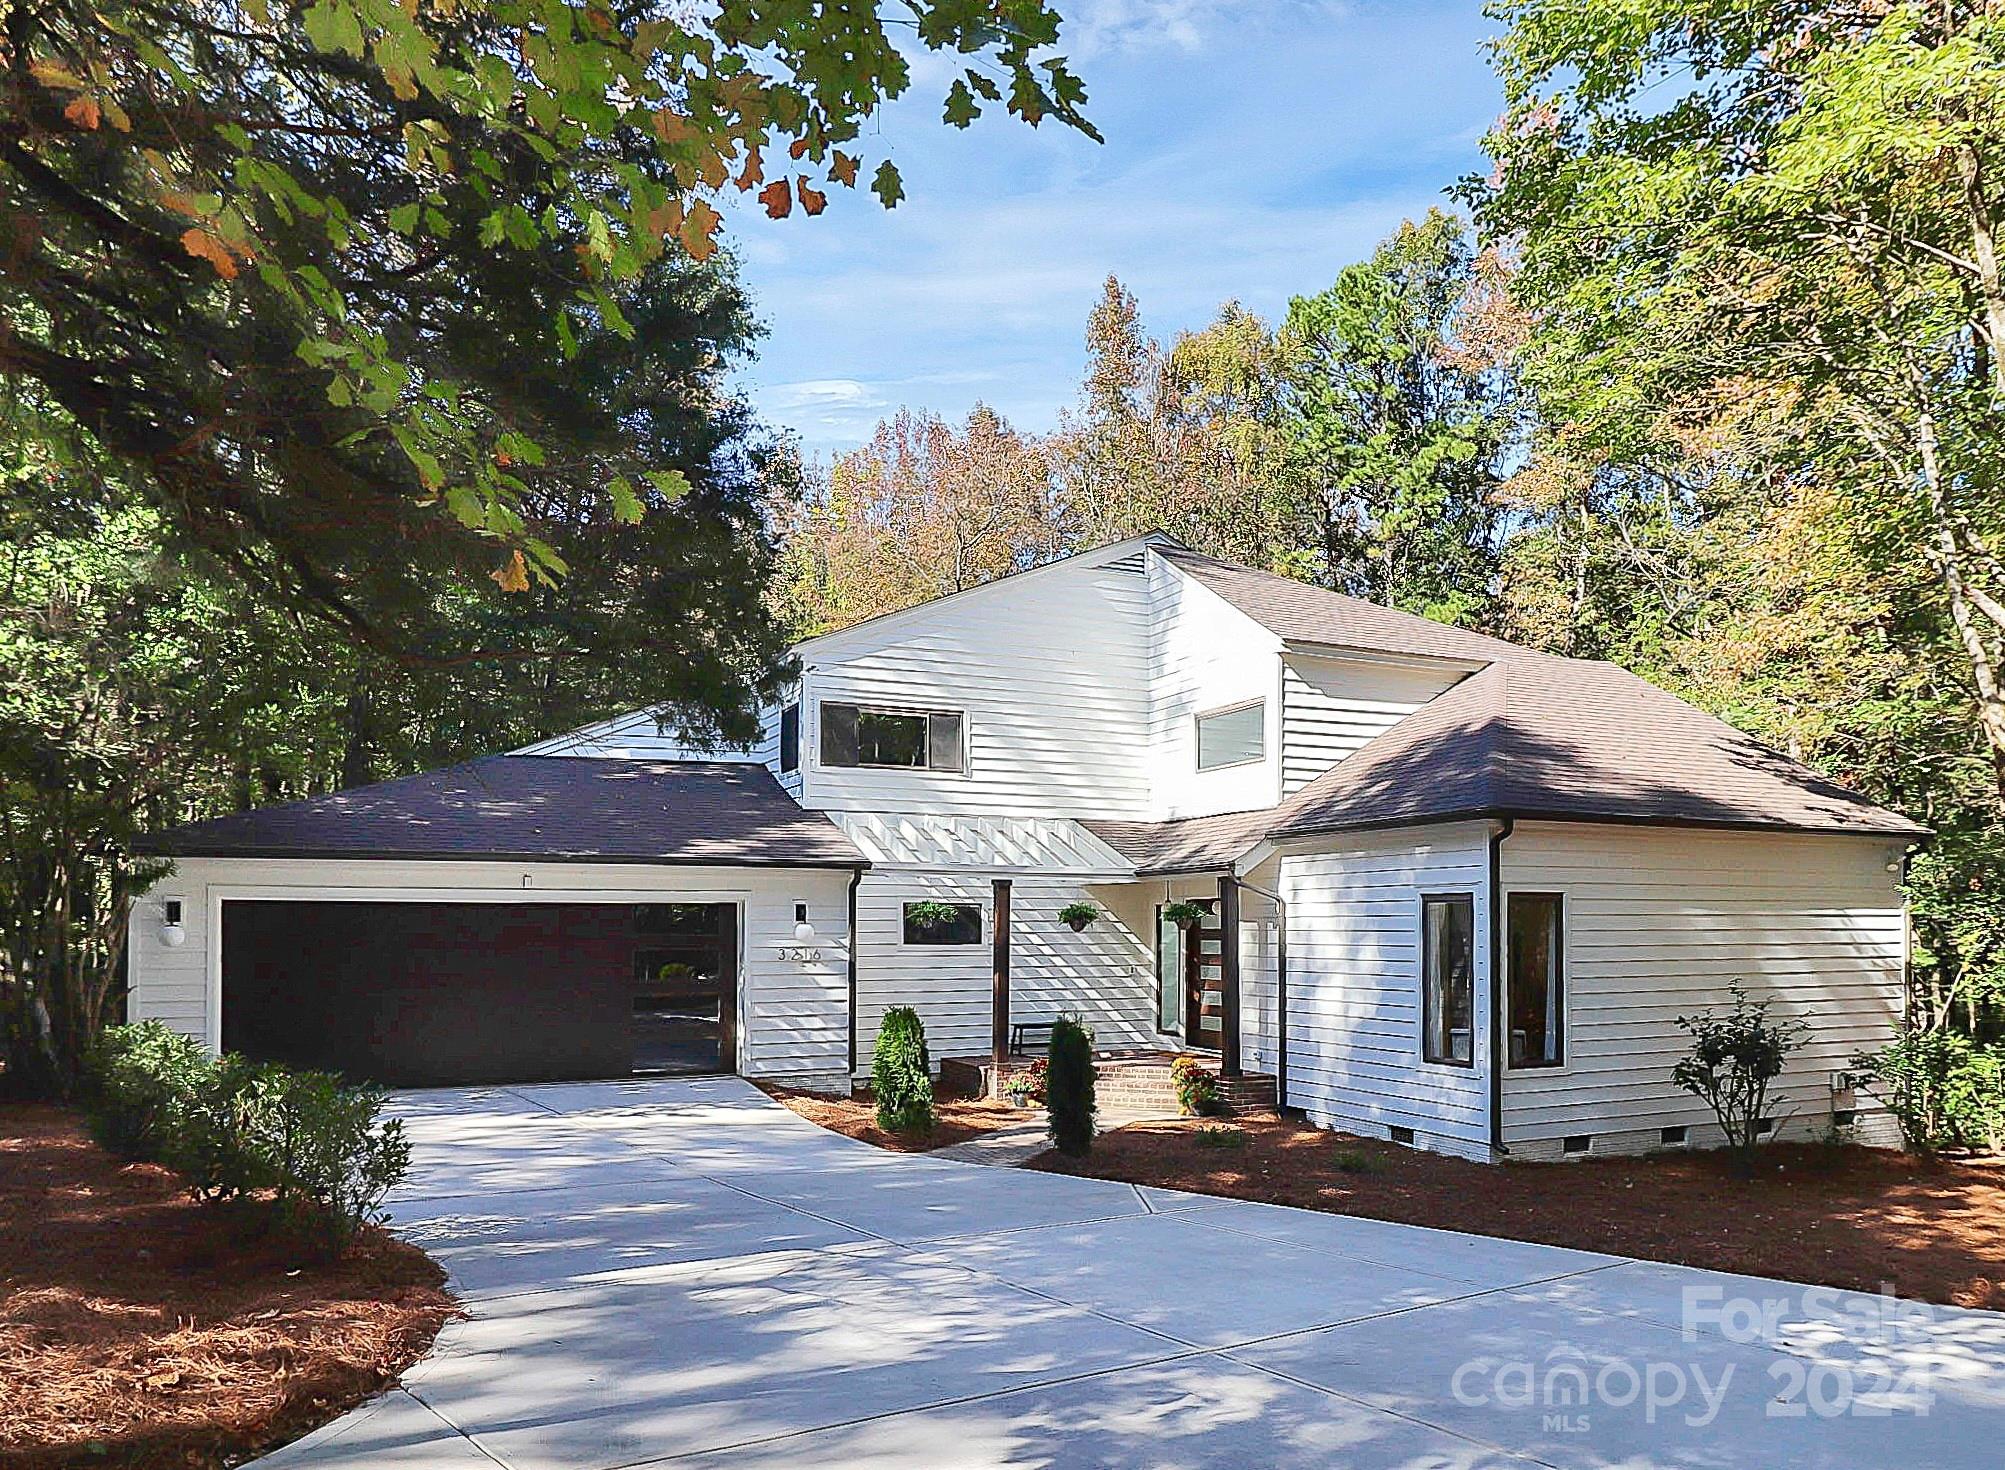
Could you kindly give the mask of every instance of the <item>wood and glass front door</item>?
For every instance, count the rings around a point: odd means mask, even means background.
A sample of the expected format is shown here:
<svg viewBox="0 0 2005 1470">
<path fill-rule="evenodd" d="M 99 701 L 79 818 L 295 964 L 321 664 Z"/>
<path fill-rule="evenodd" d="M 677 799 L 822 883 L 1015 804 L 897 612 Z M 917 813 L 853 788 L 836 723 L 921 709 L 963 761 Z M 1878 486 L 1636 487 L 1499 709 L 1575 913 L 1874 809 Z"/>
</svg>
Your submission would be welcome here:
<svg viewBox="0 0 2005 1470">
<path fill-rule="evenodd" d="M 1181 926 L 1164 917 L 1163 906 L 1157 908 L 1157 957 L 1158 1029 L 1180 1038 L 1185 1047 L 1219 1049 L 1223 1036 L 1223 998 L 1221 974 L 1222 933 L 1215 900 L 1194 900 L 1205 912 L 1201 924 Z"/>
</svg>

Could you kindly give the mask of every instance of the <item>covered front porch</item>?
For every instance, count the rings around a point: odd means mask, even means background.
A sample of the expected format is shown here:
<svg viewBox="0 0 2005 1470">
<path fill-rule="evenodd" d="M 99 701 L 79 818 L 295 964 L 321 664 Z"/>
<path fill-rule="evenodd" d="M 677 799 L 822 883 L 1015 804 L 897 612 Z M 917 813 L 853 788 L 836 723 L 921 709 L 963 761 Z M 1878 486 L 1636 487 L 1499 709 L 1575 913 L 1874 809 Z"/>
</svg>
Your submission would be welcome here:
<svg viewBox="0 0 2005 1470">
<path fill-rule="evenodd" d="M 1281 1052 L 1267 1041 L 1263 1012 L 1278 1012 L 1286 954 L 1278 899 L 1229 872 L 1096 884 L 1088 890 L 1104 922 L 1121 926 L 1149 953 L 1155 1044 L 1107 1046 L 1095 1052 L 1102 1108 L 1113 1111 L 1176 1110 L 1170 1066 L 1181 1055 L 1195 1056 L 1218 1075 L 1220 1102 L 1231 1112 L 1274 1108 L 1286 1098 Z M 966 1095 L 999 1096 L 1006 1080 L 1045 1055 L 1056 1012 L 1046 1000 L 1023 1001 L 1012 987 L 1013 880 L 992 879 L 990 1046 L 985 1054 L 949 1056 L 940 1063 L 943 1086 Z M 1272 1071 L 1255 1065 L 1271 1055 Z M 1247 1005 L 1250 990 L 1263 1004 Z"/>
</svg>

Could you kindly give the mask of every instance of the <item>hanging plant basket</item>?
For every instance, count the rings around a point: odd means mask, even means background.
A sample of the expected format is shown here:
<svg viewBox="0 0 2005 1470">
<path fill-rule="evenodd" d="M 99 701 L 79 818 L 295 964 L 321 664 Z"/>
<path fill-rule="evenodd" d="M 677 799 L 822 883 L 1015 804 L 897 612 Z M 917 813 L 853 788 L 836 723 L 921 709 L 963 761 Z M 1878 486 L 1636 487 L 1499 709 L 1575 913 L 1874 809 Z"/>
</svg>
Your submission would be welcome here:
<svg viewBox="0 0 2005 1470">
<path fill-rule="evenodd" d="M 1189 901 L 1179 901 L 1164 905 L 1161 917 L 1182 928 L 1199 927 L 1208 916 L 1208 911 L 1200 904 Z"/>
<path fill-rule="evenodd" d="M 1082 932 L 1088 925 L 1101 916 L 1101 912 L 1096 905 L 1085 902 L 1075 902 L 1061 908 L 1057 917 L 1075 932 Z"/>
</svg>

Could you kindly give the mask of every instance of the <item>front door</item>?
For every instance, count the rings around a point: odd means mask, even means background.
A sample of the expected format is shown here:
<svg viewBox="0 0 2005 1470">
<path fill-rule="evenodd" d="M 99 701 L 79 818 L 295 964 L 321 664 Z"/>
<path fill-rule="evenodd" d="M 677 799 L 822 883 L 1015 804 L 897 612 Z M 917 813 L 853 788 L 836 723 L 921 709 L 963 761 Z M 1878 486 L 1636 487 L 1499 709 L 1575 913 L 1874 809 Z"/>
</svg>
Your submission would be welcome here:
<svg viewBox="0 0 2005 1470">
<path fill-rule="evenodd" d="M 1159 1031 L 1179 1037 L 1186 1047 L 1216 1050 L 1221 1046 L 1223 1034 L 1223 1001 L 1221 977 L 1221 931 L 1215 899 L 1193 900 L 1206 911 L 1202 923 L 1187 928 L 1165 919 L 1162 905 L 1157 908 L 1158 939 L 1157 960 Z"/>
</svg>

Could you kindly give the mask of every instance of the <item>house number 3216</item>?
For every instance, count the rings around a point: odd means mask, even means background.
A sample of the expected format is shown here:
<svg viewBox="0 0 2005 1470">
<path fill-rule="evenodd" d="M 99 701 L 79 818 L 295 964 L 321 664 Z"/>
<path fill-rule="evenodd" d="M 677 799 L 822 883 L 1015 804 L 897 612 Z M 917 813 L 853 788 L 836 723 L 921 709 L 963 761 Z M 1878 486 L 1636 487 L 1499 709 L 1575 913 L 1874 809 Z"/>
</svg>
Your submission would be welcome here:
<svg viewBox="0 0 2005 1470">
<path fill-rule="evenodd" d="M 806 964 L 819 961 L 821 957 L 820 949 L 811 947 L 789 946 L 780 948 L 778 952 L 780 960 Z"/>
</svg>

